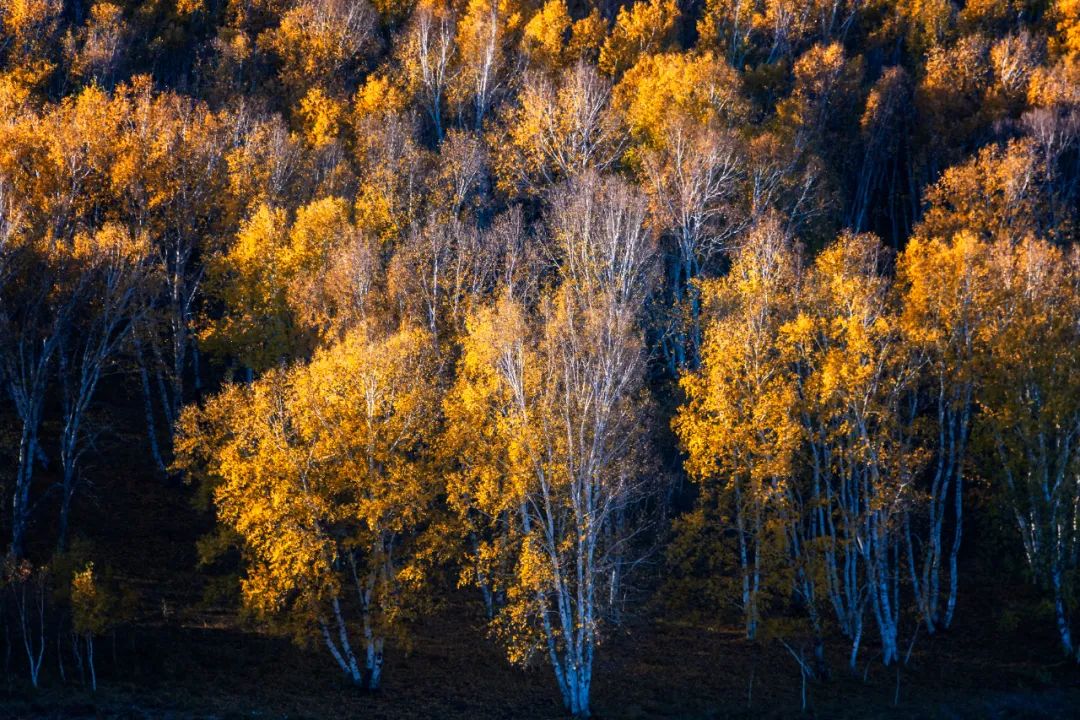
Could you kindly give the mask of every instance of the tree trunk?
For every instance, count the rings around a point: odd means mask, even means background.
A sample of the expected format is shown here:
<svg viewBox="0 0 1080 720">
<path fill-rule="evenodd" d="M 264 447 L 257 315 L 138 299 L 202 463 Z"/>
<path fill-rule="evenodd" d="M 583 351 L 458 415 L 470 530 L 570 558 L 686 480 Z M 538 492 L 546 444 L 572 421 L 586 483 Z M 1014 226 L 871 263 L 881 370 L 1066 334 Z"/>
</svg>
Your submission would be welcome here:
<svg viewBox="0 0 1080 720">
<path fill-rule="evenodd" d="M 1052 581 L 1054 596 L 1056 622 L 1063 651 L 1066 655 L 1070 656 L 1074 655 L 1074 650 L 1069 619 L 1063 589 L 1061 568 L 1056 563 L 1052 573 Z"/>
<path fill-rule="evenodd" d="M 135 344 L 137 362 L 139 369 L 140 381 L 143 399 L 143 408 L 147 435 L 151 456 L 160 473 L 164 474 L 167 470 L 160 452 L 153 409 L 151 386 L 148 372 L 143 355 L 141 344 L 136 337 Z"/>
<path fill-rule="evenodd" d="M 30 486 L 32 481 L 34 460 L 36 453 L 36 422 L 25 419 L 20 444 L 12 509 L 12 542 L 8 555 L 15 560 L 21 560 L 25 553 L 25 539 L 29 515 Z"/>
<path fill-rule="evenodd" d="M 87 651 L 87 663 L 89 668 L 91 681 L 91 688 L 94 693 L 97 689 L 96 672 L 94 662 L 94 651 L 93 638 L 91 634 L 87 633 L 85 639 Z"/>
<path fill-rule="evenodd" d="M 70 511 L 75 489 L 75 467 L 66 463 L 63 472 L 63 481 L 61 489 L 60 509 L 58 525 L 57 551 L 60 555 L 67 551 L 68 544 Z"/>
</svg>

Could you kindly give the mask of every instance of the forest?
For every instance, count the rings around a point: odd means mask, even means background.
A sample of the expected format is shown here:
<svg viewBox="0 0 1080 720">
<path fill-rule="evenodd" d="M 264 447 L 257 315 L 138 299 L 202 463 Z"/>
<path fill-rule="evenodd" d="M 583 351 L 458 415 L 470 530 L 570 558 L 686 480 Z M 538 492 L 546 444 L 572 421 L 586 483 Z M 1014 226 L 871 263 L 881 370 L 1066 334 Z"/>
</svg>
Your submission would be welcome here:
<svg viewBox="0 0 1080 720">
<path fill-rule="evenodd" d="M 65 717 L 1068 717 L 1080 700 L 1080 0 L 0 0 L 0 717 Z"/>
</svg>

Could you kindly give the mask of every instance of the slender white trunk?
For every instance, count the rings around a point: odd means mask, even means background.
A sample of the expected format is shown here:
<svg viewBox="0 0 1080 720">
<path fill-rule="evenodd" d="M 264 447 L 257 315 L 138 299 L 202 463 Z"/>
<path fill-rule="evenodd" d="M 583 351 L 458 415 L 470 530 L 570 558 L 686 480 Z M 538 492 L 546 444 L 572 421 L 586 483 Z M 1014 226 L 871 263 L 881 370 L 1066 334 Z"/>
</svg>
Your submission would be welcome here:
<svg viewBox="0 0 1080 720">
<path fill-rule="evenodd" d="M 30 490 L 33 474 L 33 465 L 37 451 L 36 434 L 36 420 L 25 420 L 20 444 L 12 509 L 12 543 L 8 554 L 16 561 L 24 556 L 26 531 L 29 520 Z"/>
<path fill-rule="evenodd" d="M 753 591 L 752 573 L 750 565 L 749 550 L 748 545 L 749 541 L 747 532 L 741 487 L 736 480 L 735 489 L 735 496 L 736 530 L 738 535 L 741 582 L 741 595 L 745 632 L 748 639 L 754 639 L 756 632 L 756 597 Z"/>
<path fill-rule="evenodd" d="M 347 628 L 342 617 L 339 599 L 334 596 L 332 603 L 338 635 L 337 643 L 333 637 L 329 625 L 325 620 L 320 619 L 319 624 L 325 644 L 341 670 L 350 680 L 353 684 L 360 685 L 363 680 L 356 658 L 349 641 Z"/>
<path fill-rule="evenodd" d="M 1065 654 L 1071 656 L 1075 653 L 1071 634 L 1071 628 L 1063 590 L 1062 574 L 1060 565 L 1056 563 L 1051 577 L 1053 589 L 1055 608 L 1055 616 L 1062 648 Z"/>
<path fill-rule="evenodd" d="M 151 456 L 160 473 L 165 474 L 166 466 L 160 451 L 153 408 L 151 387 L 148 370 L 146 366 L 141 344 L 136 336 L 135 341 L 136 359 L 138 364 L 143 401 L 146 430 Z"/>
<path fill-rule="evenodd" d="M 87 653 L 87 663 L 89 668 L 91 681 L 91 687 L 92 691 L 97 692 L 96 672 L 94 662 L 94 647 L 92 635 L 88 633 L 85 638 Z"/>
<path fill-rule="evenodd" d="M 370 589 L 365 596 L 363 606 L 363 628 L 366 652 L 365 661 L 365 677 L 363 683 L 368 690 L 378 690 L 380 682 L 383 663 L 383 638 L 376 635 L 371 622 L 370 599 Z"/>
<path fill-rule="evenodd" d="M 46 641 L 45 636 L 45 589 L 39 578 L 31 576 L 23 579 L 16 595 L 24 648 L 27 656 L 29 672 L 33 688 L 37 688 L 40 669 L 43 662 Z M 27 598 L 27 585 L 32 585 L 33 598 Z"/>
<path fill-rule="evenodd" d="M 58 665 L 59 674 L 62 682 L 66 683 L 66 671 L 63 657 L 62 642 L 63 634 L 59 632 L 57 634 L 57 641 L 56 645 Z"/>
</svg>

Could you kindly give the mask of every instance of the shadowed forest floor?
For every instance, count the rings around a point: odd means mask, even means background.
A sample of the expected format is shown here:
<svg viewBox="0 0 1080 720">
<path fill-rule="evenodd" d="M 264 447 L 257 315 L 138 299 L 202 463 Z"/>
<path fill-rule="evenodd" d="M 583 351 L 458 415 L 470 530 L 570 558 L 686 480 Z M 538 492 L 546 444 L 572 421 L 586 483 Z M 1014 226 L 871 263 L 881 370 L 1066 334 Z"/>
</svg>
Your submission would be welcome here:
<svg viewBox="0 0 1080 720">
<path fill-rule="evenodd" d="M 101 687 L 97 695 L 51 680 L 36 694 L 23 684 L 19 654 L 12 656 L 12 671 L 0 690 L 0 716 L 15 718 L 346 718 L 556 718 L 562 716 L 550 670 L 543 666 L 522 670 L 509 667 L 496 644 L 482 638 L 478 616 L 457 624 L 447 609 L 417 628 L 412 653 L 394 649 L 388 653 L 384 688 L 378 695 L 363 695 L 340 682 L 324 652 L 300 650 L 285 640 L 232 630 L 161 626 L 129 629 L 113 646 L 106 639 L 100 643 Z M 808 685 L 808 711 L 801 714 L 799 676 L 794 662 L 778 643 L 748 644 L 735 631 L 674 623 L 637 623 L 607 640 L 597 661 L 593 708 L 598 718 L 838 717 L 929 718 L 1062 718 L 1080 716 L 1080 673 L 1052 653 L 1052 638 L 1028 637 L 1022 633 L 992 638 L 995 647 L 975 653 L 963 626 L 948 636 L 923 641 L 900 676 L 900 702 L 894 705 L 897 676 L 872 659 L 872 647 L 862 660 L 871 662 L 865 682 L 843 670 L 843 648 L 833 648 L 833 680 Z"/>
</svg>

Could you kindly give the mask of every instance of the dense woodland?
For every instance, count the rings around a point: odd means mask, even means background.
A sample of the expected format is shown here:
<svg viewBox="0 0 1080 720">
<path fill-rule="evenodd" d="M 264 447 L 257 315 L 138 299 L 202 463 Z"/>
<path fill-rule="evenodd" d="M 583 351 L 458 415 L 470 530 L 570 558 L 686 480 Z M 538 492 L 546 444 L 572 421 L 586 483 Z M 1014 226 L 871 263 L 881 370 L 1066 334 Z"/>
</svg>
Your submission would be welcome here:
<svg viewBox="0 0 1080 720">
<path fill-rule="evenodd" d="M 1005 614 L 1069 669 L 1080 659 L 1080 216 L 1080 2 L 1072 0 L 153 0 L 0 0 L 0 538 L 4 672 L 27 686 L 98 688 L 104 642 L 142 635 L 160 577 L 176 576 L 245 633 L 289 638 L 359 692 L 377 690 L 396 652 L 425 642 L 414 630 L 433 616 L 475 613 L 470 632 L 514 665 L 538 668 L 567 713 L 586 717 L 603 646 L 660 616 L 736 628 L 748 643 L 779 648 L 802 692 L 881 667 L 900 673 L 922 642 L 947 646 L 960 618 Z M 985 613 L 981 587 L 1016 587 L 1015 604 Z M 154 517 L 155 505 L 181 518 L 168 534 Z M 166 545 L 155 568 L 139 549 Z M 1005 625 L 985 621 L 985 640 Z"/>
</svg>

